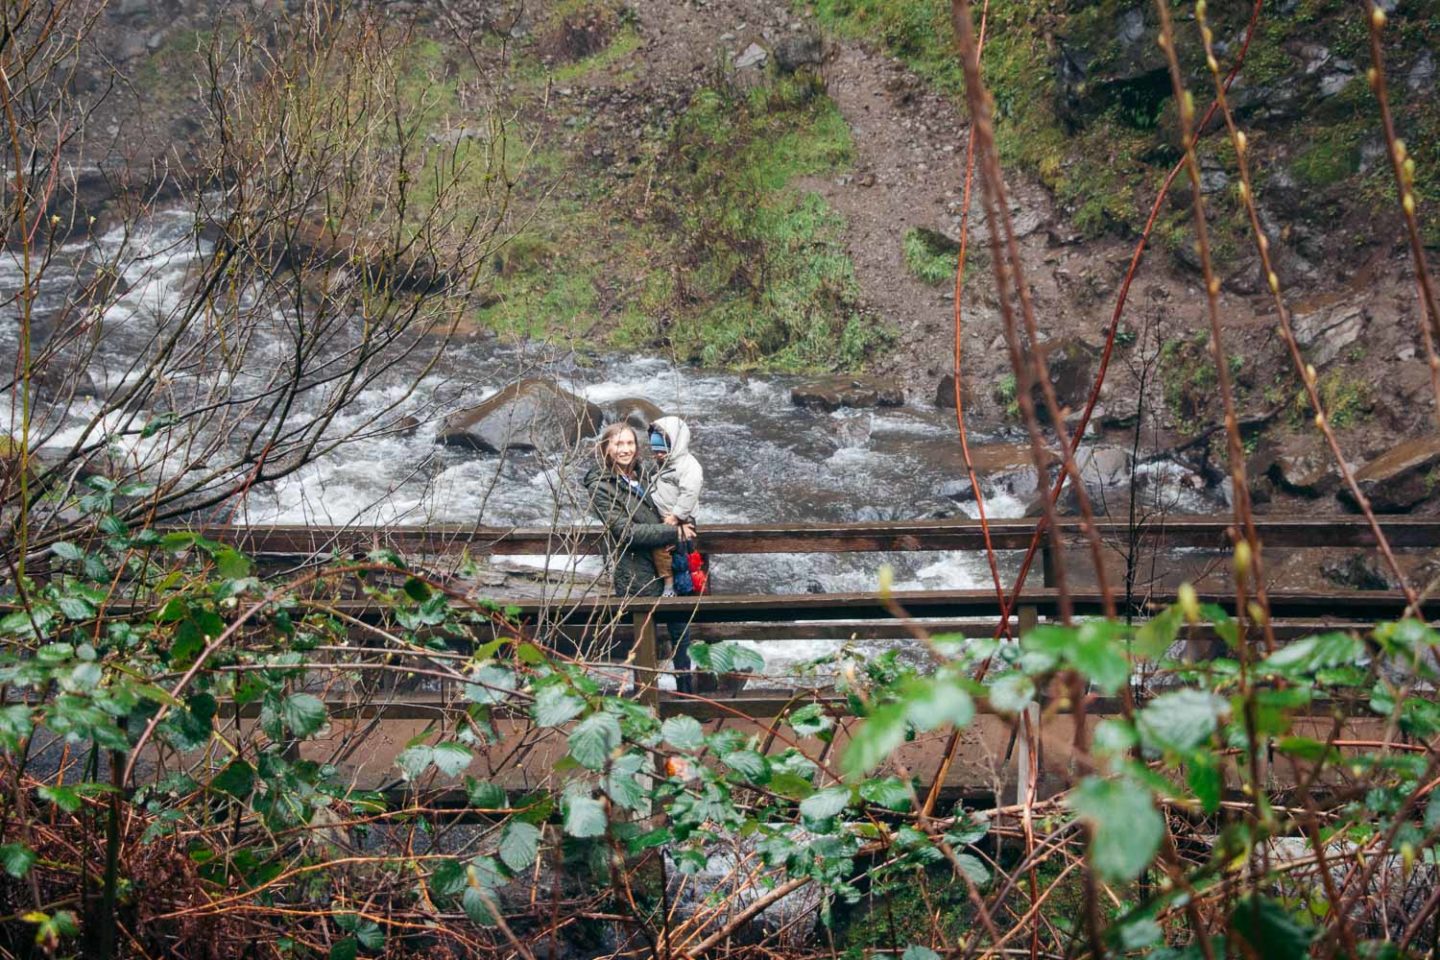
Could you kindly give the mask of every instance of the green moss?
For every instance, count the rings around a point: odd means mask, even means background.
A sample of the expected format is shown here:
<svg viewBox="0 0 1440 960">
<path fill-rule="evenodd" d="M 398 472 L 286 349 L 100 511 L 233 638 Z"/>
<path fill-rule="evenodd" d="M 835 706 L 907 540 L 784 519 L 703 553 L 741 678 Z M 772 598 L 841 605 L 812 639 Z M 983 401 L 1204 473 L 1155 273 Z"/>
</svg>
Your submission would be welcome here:
<svg viewBox="0 0 1440 960">
<path fill-rule="evenodd" d="M 1338 429 L 1364 421 L 1373 408 L 1374 398 L 1373 389 L 1369 383 L 1351 375 L 1342 369 L 1333 369 L 1320 376 L 1316 383 L 1316 388 L 1330 424 Z M 1302 388 L 1298 388 L 1292 400 L 1290 420 L 1297 427 L 1312 418 L 1314 413 L 1309 401 L 1308 393 Z"/>
<path fill-rule="evenodd" d="M 1170 339 L 1161 346 L 1159 374 L 1163 397 L 1181 432 L 1188 434 L 1213 421 L 1221 405 L 1217 392 L 1219 380 L 1210 349 L 1208 331 L 1200 330 L 1187 339 Z M 1226 362 L 1238 398 L 1243 391 L 1233 380 L 1244 368 L 1244 357 L 1232 354 Z"/>
</svg>

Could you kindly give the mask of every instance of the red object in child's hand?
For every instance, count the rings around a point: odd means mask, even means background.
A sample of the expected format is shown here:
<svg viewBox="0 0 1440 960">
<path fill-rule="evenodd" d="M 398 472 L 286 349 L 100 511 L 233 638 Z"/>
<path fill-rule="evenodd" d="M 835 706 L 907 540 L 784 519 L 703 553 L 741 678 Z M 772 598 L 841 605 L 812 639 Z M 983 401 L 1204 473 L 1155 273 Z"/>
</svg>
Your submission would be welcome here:
<svg viewBox="0 0 1440 960">
<path fill-rule="evenodd" d="M 692 575 L 703 572 L 704 564 L 703 556 L 697 551 L 693 551 L 689 553 L 687 560 L 689 570 Z"/>
<path fill-rule="evenodd" d="M 704 595 L 707 591 L 708 574 L 702 570 L 697 570 L 691 573 L 691 579 L 693 587 L 693 594 L 698 595 Z"/>
</svg>

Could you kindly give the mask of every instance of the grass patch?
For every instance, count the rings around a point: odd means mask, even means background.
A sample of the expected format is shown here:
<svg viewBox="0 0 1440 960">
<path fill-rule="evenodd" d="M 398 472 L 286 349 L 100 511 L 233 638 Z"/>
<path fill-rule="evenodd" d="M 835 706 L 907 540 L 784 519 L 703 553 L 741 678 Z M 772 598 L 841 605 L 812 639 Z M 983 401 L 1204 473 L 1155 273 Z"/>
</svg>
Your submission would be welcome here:
<svg viewBox="0 0 1440 960">
<path fill-rule="evenodd" d="M 958 265 L 959 244 L 937 231 L 922 228 L 912 228 L 905 233 L 902 242 L 904 261 L 909 272 L 918 279 L 930 285 L 938 286 L 953 281 Z"/>
<path fill-rule="evenodd" d="M 1371 385 L 1364 380 L 1348 375 L 1345 370 L 1335 369 L 1321 375 L 1316 382 L 1316 388 L 1330 424 L 1338 429 L 1363 422 L 1373 409 L 1374 395 Z M 1297 388 L 1291 404 L 1290 418 L 1293 426 L 1299 427 L 1313 417 L 1314 412 L 1310 404 L 1308 393 L 1302 388 Z"/>
<path fill-rule="evenodd" d="M 1159 373 L 1163 396 L 1167 407 L 1175 418 L 1178 430 L 1184 434 L 1194 433 L 1212 420 L 1221 406 L 1217 393 L 1219 378 L 1210 352 L 1208 331 L 1199 331 L 1187 339 L 1168 340 L 1161 347 Z M 1244 358 L 1233 354 L 1226 362 L 1238 397 L 1241 388 L 1233 381 L 1244 367 Z"/>
</svg>

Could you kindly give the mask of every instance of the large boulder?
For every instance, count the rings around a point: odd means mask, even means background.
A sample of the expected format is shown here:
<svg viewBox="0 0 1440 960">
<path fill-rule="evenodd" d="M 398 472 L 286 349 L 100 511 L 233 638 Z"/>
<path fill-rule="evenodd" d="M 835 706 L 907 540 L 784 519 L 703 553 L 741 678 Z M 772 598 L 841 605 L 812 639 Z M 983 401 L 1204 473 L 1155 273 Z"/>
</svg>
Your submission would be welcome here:
<svg viewBox="0 0 1440 960">
<path fill-rule="evenodd" d="M 1436 492 L 1438 479 L 1432 471 L 1440 462 L 1440 433 L 1400 443 L 1366 464 L 1355 473 L 1355 480 L 1375 511 L 1385 513 L 1406 512 Z M 1351 508 L 1357 507 L 1348 489 L 1342 489 L 1341 498 Z"/>
<path fill-rule="evenodd" d="M 1294 331 L 1297 342 L 1304 349 L 1307 360 L 1317 367 L 1324 367 L 1335 359 L 1359 340 L 1364 330 L 1368 317 L 1367 311 L 1361 305 L 1346 305 L 1324 309 L 1297 316 L 1294 321 Z"/>
<path fill-rule="evenodd" d="M 904 402 L 904 394 L 900 387 L 871 378 L 860 378 L 839 376 L 814 381 L 794 387 L 791 392 L 792 403 L 803 408 L 833 411 L 842 407 L 860 408 L 901 406 Z"/>
<path fill-rule="evenodd" d="M 610 422 L 627 422 L 638 431 L 643 434 L 651 423 L 664 416 L 664 412 L 655 404 L 646 399 L 638 397 L 626 397 L 614 401 L 606 405 L 605 411 Z"/>
<path fill-rule="evenodd" d="M 955 379 L 954 374 L 944 374 L 937 384 L 935 398 L 935 406 L 940 409 L 955 409 Z M 961 380 L 962 401 L 968 410 L 972 405 L 972 394 L 970 381 L 966 379 Z"/>
<path fill-rule="evenodd" d="M 1077 338 L 1064 338 L 1042 345 L 1050 381 L 1061 409 L 1080 409 L 1087 400 L 1094 381 L 1099 356 L 1096 350 Z M 1038 419 L 1043 423 L 1049 423 L 1049 412 L 1045 405 L 1042 391 L 1037 383 L 1031 390 Z"/>
<path fill-rule="evenodd" d="M 600 407 L 562 389 L 551 381 L 540 379 L 524 379 L 508 386 L 476 406 L 451 414 L 444 422 L 437 438 L 442 443 L 496 453 L 506 450 L 556 450 L 572 448 L 579 440 L 596 435 L 605 420 Z"/>
</svg>

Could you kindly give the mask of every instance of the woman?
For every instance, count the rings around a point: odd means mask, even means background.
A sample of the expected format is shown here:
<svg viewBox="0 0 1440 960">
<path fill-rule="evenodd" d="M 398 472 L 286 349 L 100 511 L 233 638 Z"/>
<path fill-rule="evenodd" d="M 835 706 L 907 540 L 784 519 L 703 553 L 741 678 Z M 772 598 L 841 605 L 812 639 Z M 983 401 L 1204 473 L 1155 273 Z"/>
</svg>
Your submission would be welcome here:
<svg viewBox="0 0 1440 960">
<path fill-rule="evenodd" d="M 649 496 L 648 486 L 653 479 L 653 471 L 639 460 L 639 447 L 634 429 L 625 421 L 606 426 L 597 444 L 598 464 L 587 473 L 583 483 L 589 492 L 592 512 L 603 523 L 615 594 L 626 597 L 660 597 L 663 587 L 652 561 L 652 551 L 657 548 L 677 545 L 682 541 L 693 540 L 696 531 L 690 523 L 666 524 Z M 675 668 L 686 672 L 690 666 L 683 629 L 666 626 L 676 642 Z M 680 673 L 676 684 L 682 691 L 689 687 L 688 674 Z"/>
</svg>

